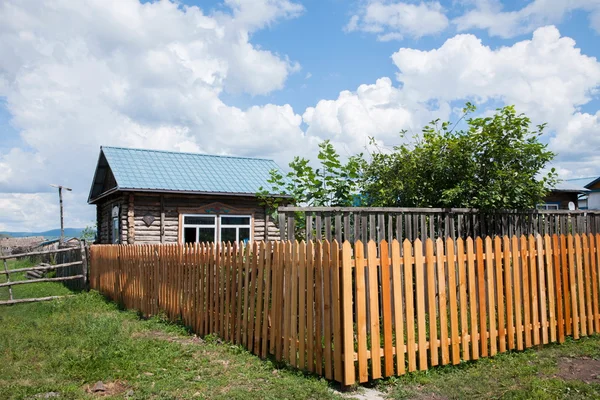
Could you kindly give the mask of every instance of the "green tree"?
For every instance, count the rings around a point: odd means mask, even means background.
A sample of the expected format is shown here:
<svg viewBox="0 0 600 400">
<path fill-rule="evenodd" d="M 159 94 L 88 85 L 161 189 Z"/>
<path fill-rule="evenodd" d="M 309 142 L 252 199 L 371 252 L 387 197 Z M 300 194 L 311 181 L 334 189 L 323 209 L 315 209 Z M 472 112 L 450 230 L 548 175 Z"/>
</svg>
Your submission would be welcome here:
<svg viewBox="0 0 600 400">
<path fill-rule="evenodd" d="M 86 226 L 82 231 L 80 235 L 80 239 L 84 240 L 87 242 L 93 242 L 96 240 L 97 234 L 97 225 L 95 222 L 94 225 L 90 226 Z"/>
<path fill-rule="evenodd" d="M 434 121 L 425 127 L 421 136 L 411 144 L 400 144 L 391 153 L 375 152 L 370 163 L 365 163 L 362 177 L 364 201 L 371 206 L 441 207 L 472 207 L 484 210 L 499 209 L 530 209 L 539 204 L 549 188 L 556 184 L 556 174 L 553 168 L 547 173 L 542 172 L 555 155 L 539 139 L 546 125 L 539 125 L 532 129 L 530 119 L 523 114 L 517 114 L 513 105 L 496 110 L 494 116 L 466 119 L 467 129 L 457 130 L 447 122 Z M 463 118 L 475 110 L 474 106 L 467 102 Z"/>
<path fill-rule="evenodd" d="M 285 175 L 276 170 L 271 171 L 271 175 L 268 182 L 271 186 L 271 190 L 260 187 L 259 197 L 272 208 L 276 208 L 283 200 L 277 196 L 286 195 L 295 204 L 307 206 L 351 206 L 356 195 L 360 179 L 359 171 L 363 163 L 361 154 L 350 157 L 345 164 L 340 160 L 340 156 L 328 139 L 327 140 L 319 144 L 319 151 L 318 156 L 319 164 L 317 168 L 313 167 L 307 158 L 296 157 L 289 165 L 290 171 Z"/>
</svg>

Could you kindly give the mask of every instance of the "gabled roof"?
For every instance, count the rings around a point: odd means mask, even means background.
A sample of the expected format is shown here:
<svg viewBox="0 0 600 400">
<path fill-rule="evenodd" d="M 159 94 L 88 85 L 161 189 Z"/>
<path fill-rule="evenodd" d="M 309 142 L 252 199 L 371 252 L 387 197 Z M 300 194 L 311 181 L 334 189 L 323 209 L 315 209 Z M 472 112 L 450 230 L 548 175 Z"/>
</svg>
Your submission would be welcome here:
<svg viewBox="0 0 600 400">
<path fill-rule="evenodd" d="M 597 178 L 590 178 L 593 180 L 586 185 L 585 186 L 586 188 L 591 189 L 598 183 L 600 182 L 600 177 L 595 177 Z"/>
<path fill-rule="evenodd" d="M 102 146 L 88 202 L 92 203 L 101 197 L 117 191 L 137 191 L 237 195 L 246 195 L 255 196 L 261 186 L 268 190 L 273 190 L 268 181 L 271 170 L 281 170 L 273 160 L 266 159 L 208 155 L 202 154 Z"/>
<path fill-rule="evenodd" d="M 582 187 L 587 190 L 584 192 L 588 192 L 596 183 L 600 181 L 600 177 L 582 177 L 584 178 L 580 178 L 568 179 L 563 182 L 568 182 L 569 184 L 576 185 Z"/>
</svg>

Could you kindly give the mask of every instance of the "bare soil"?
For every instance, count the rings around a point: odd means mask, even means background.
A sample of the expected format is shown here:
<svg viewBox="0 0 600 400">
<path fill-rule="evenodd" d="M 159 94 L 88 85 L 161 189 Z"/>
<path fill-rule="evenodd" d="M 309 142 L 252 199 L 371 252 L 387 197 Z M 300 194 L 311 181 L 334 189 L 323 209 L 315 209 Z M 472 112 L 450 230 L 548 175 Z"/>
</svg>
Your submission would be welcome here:
<svg viewBox="0 0 600 400">
<path fill-rule="evenodd" d="M 600 360 L 596 360 L 588 357 L 572 358 L 563 357 L 558 360 L 558 372 L 556 376 L 566 380 L 579 380 L 589 384 L 592 383 L 600 383 Z"/>
</svg>

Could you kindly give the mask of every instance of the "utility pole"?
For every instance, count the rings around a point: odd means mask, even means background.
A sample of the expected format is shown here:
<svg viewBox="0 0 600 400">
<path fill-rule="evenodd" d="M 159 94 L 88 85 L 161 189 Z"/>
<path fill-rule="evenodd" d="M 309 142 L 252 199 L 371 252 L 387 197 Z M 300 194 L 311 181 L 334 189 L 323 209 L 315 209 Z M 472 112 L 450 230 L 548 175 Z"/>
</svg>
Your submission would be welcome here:
<svg viewBox="0 0 600 400">
<path fill-rule="evenodd" d="M 64 242 L 64 228 L 63 209 L 63 205 L 62 190 L 72 191 L 72 189 L 60 185 L 50 184 L 51 187 L 55 187 L 58 188 L 59 195 L 60 209 L 60 228 L 61 226 L 60 240 L 59 244 L 63 244 Z"/>
</svg>

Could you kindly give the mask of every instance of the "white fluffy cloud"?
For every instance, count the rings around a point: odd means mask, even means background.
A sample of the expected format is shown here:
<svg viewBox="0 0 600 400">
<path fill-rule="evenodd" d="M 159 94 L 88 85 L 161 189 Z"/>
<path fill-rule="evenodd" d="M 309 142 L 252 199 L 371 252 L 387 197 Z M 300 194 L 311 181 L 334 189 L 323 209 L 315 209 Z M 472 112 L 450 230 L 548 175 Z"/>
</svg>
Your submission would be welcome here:
<svg viewBox="0 0 600 400">
<path fill-rule="evenodd" d="M 507 104 L 512 104 L 538 121 L 545 121 L 554 127 L 562 127 L 580 105 L 588 103 L 600 83 L 600 63 L 594 58 L 581 54 L 573 39 L 562 36 L 554 26 L 536 29 L 532 39 L 518 42 L 511 46 L 494 49 L 484 45 L 475 35 L 461 34 L 447 40 L 440 48 L 429 51 L 402 48 L 391 57 L 399 70 L 398 79 L 403 82 L 403 90 L 409 92 L 409 96 L 422 100 L 435 99 L 449 100 L 473 98 L 481 103 L 491 100 L 499 100 Z"/>
<path fill-rule="evenodd" d="M 303 13 L 305 8 L 289 0 L 224 0 L 229 10 L 210 13 L 198 8 L 181 6 L 165 0 L 141 5 L 137 0 L 104 0 L 70 1 L 6 0 L 0 3 L 0 91 L 21 141 L 12 148 L 0 148 L 0 230 L 41 229 L 56 227 L 56 195 L 47 184 L 60 183 L 74 188 L 67 201 L 67 226 L 82 226 L 94 218 L 94 210 L 85 203 L 100 144 L 272 157 L 284 166 L 294 155 L 310 155 L 320 140 L 329 138 L 349 154 L 363 150 L 370 135 L 385 145 L 397 143 L 400 129 L 415 133 L 432 118 L 449 119 L 452 102 L 473 100 L 485 106 L 486 102 L 514 104 L 537 122 L 549 122 L 551 148 L 561 151 L 560 159 L 566 174 L 579 170 L 598 173 L 600 115 L 581 112 L 580 107 L 588 103 L 600 86 L 600 62 L 581 53 L 572 39 L 562 36 L 554 26 L 537 29 L 531 39 L 493 50 L 473 35 L 456 35 L 438 48 L 425 51 L 401 47 L 391 58 L 399 70 L 396 84 L 386 76 L 301 111 L 286 104 L 267 104 L 243 109 L 225 103 L 223 93 L 262 95 L 283 88 L 289 75 L 300 69 L 296 61 L 253 45 L 250 35 L 257 30 Z M 401 15 L 385 20 L 382 14 L 366 12 L 357 16 L 355 29 L 369 26 L 380 35 L 393 34 L 418 36 L 426 33 L 401 22 Z M 392 16 L 400 3 L 373 1 L 367 5 L 381 5 Z M 408 8 L 443 12 L 436 3 L 421 3 Z"/>
<path fill-rule="evenodd" d="M 87 192 L 100 144 L 250 155 L 276 156 L 281 161 L 287 158 L 285 151 L 266 144 L 284 143 L 297 151 L 312 145 L 304 141 L 300 117 L 288 106 L 267 105 L 243 110 L 226 104 L 219 98 L 224 91 L 257 95 L 266 94 L 282 88 L 289 74 L 297 70 L 298 64 L 271 52 L 256 47 L 249 40 L 250 33 L 283 18 L 292 18 L 302 13 L 303 7 L 288 0 L 274 1 L 227 0 L 231 13 L 208 14 L 196 7 L 183 7 L 166 0 L 143 4 L 135 0 L 41 1 L 33 0 L 8 0 L 0 3 L 0 97 L 5 97 L 12 124 L 20 133 L 23 145 L 0 153 L 0 192 L 32 193 L 46 191 L 50 182 L 60 182 L 82 192 Z M 4 201 L 20 202 L 14 197 Z M 88 215 L 94 216 L 89 206 Z"/>
<path fill-rule="evenodd" d="M 371 0 L 361 6 L 357 14 L 353 15 L 346 27 L 346 31 L 360 31 L 377 34 L 377 39 L 381 41 L 399 40 L 406 36 L 417 38 L 424 36 L 441 32 L 448 26 L 448 20 L 439 2 L 422 2 L 415 4 L 400 1 L 380 0 Z"/>
<path fill-rule="evenodd" d="M 567 14 L 576 10 L 582 10 L 590 12 L 590 26 L 600 33 L 600 0 L 533 0 L 521 9 L 514 11 L 504 11 L 500 0 L 481 0 L 474 2 L 475 7 L 453 21 L 459 31 L 466 31 L 474 28 L 487 30 L 490 35 L 508 38 L 532 32 L 537 28 L 549 24 L 556 24 L 562 21 Z"/>
</svg>

